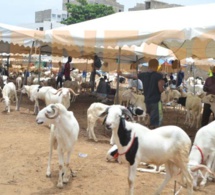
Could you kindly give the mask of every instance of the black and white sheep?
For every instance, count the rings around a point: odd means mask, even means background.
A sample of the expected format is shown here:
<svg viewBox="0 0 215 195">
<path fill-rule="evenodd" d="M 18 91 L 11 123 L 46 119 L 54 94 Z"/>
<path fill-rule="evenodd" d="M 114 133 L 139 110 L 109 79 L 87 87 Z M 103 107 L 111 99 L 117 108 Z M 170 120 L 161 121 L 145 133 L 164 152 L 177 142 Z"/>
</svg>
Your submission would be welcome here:
<svg viewBox="0 0 215 195">
<path fill-rule="evenodd" d="M 187 166 L 189 153 L 191 146 L 191 141 L 189 137 L 180 127 L 174 126 L 166 126 L 160 127 L 152 131 L 146 127 L 141 125 L 137 123 L 126 121 L 124 115 L 131 116 L 130 112 L 124 107 L 124 108 L 118 105 L 113 105 L 106 110 L 101 116 L 107 115 L 106 117 L 105 124 L 106 128 L 111 130 L 114 135 L 114 140 L 118 148 L 118 152 L 120 156 L 124 156 L 127 162 L 130 164 L 129 169 L 128 179 L 129 189 L 129 194 L 133 195 L 134 183 L 136 172 L 137 167 L 139 162 L 143 162 L 159 166 L 165 163 L 166 175 L 165 179 L 162 184 L 158 189 L 155 194 L 160 194 L 163 189 L 172 177 L 180 172 L 183 179 L 181 184 L 186 184 L 188 192 L 188 194 L 192 194 L 193 190 L 192 182 L 192 178 Z"/>
<path fill-rule="evenodd" d="M 74 148 L 74 146 L 78 138 L 79 130 L 79 124 L 72 111 L 68 111 L 65 107 L 65 106 L 60 103 L 55 103 L 57 104 L 51 104 L 47 106 L 40 111 L 39 112 L 36 118 L 36 123 L 41 124 L 47 121 L 47 122 L 51 123 L 50 146 L 49 158 L 46 176 L 49 177 L 51 176 L 51 162 L 53 146 L 58 151 L 59 167 L 59 177 L 57 186 L 58 188 L 62 188 L 63 187 L 63 183 L 68 183 L 71 174 L 69 166 L 70 160 L 71 155 Z M 64 155 L 66 152 L 66 159 L 64 162 Z"/>
</svg>

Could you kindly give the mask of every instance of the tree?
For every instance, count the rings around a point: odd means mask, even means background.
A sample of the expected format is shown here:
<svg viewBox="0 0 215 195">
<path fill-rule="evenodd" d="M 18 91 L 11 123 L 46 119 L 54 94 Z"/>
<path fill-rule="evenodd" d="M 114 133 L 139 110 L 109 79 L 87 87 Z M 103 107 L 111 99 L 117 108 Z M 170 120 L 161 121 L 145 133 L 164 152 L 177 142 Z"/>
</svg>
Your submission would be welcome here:
<svg viewBox="0 0 215 195">
<path fill-rule="evenodd" d="M 109 15 L 115 13 L 113 9 L 113 7 L 100 4 L 88 4 L 86 0 L 75 0 L 81 5 L 75 5 L 70 3 L 66 3 L 68 14 L 69 17 L 65 20 L 62 21 L 63 24 L 67 24 L 68 25 L 77 23 L 93 19 L 98 18 Z"/>
</svg>

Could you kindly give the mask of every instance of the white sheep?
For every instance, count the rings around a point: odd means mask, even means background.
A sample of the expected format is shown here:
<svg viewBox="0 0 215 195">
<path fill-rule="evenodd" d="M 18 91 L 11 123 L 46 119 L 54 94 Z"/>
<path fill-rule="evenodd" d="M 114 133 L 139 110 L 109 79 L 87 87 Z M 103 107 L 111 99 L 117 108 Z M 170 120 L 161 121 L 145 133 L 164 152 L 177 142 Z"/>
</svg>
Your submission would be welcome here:
<svg viewBox="0 0 215 195">
<path fill-rule="evenodd" d="M 137 115 L 137 121 L 139 122 L 143 121 L 146 125 L 147 124 L 150 122 L 146 121 L 147 117 L 148 116 L 146 112 L 145 97 L 143 94 L 139 94 L 131 93 L 131 95 L 130 104 L 136 107 L 138 107 L 142 109 L 143 110 L 143 114 L 139 115 Z"/>
<path fill-rule="evenodd" d="M 205 126 L 204 126 L 197 131 L 193 144 L 189 157 L 189 162 L 188 164 L 190 168 L 192 176 L 193 176 L 193 187 L 197 189 L 198 188 L 198 184 L 197 184 L 199 176 L 202 176 L 201 170 L 206 171 L 206 175 L 200 183 L 201 186 L 205 186 L 208 176 L 209 173 L 212 174 L 211 170 L 213 170 L 212 165 L 213 165 L 215 149 L 215 121 L 212 121 L 212 122 Z"/>
<path fill-rule="evenodd" d="M 3 88 L 2 91 L 2 96 L 3 96 L 1 100 L 2 101 L 4 101 L 5 105 L 5 112 L 6 110 L 9 114 L 10 112 L 10 102 L 15 100 L 14 99 L 14 97 L 16 102 L 16 106 L 15 110 L 18 110 L 18 99 L 17 95 L 16 88 L 15 84 L 12 82 L 8 82 L 10 83 L 6 83 Z"/>
<path fill-rule="evenodd" d="M 109 106 L 105 104 L 98 102 L 96 102 L 91 104 L 87 111 L 87 130 L 89 138 L 90 139 L 92 139 L 93 138 L 96 143 L 98 140 L 94 132 L 94 128 L 96 124 L 96 123 L 98 120 L 101 124 L 104 120 L 104 117 L 100 117 L 100 114 L 104 112 Z M 113 137 L 111 137 L 110 142 L 111 146 L 114 142 L 113 141 Z"/>
<path fill-rule="evenodd" d="M 107 129 L 111 130 L 114 135 L 114 140 L 118 148 L 119 155 L 124 157 L 130 163 L 129 170 L 128 178 L 129 190 L 129 194 L 133 195 L 134 183 L 135 176 L 137 167 L 140 161 L 143 162 L 153 164 L 158 166 L 164 164 L 165 164 L 166 174 L 165 180 L 162 184 L 158 189 L 155 194 L 161 194 L 161 192 L 171 178 L 176 175 L 180 172 L 183 179 L 183 183 L 187 185 L 188 194 L 192 194 L 193 190 L 192 183 L 192 178 L 188 170 L 187 166 L 189 153 L 191 145 L 191 141 L 189 137 L 180 127 L 174 126 L 166 126 L 160 127 L 152 131 L 146 127 L 139 124 L 127 121 L 124 118 L 126 115 L 132 118 L 129 111 L 124 107 L 117 105 L 111 105 L 101 116 L 107 115 L 106 118 L 105 125 Z"/>
<path fill-rule="evenodd" d="M 210 104 L 211 108 L 210 108 L 214 115 L 215 117 L 215 95 L 211 94 L 207 95 L 202 98 L 202 102 L 205 103 Z"/>
<path fill-rule="evenodd" d="M 34 109 L 34 114 L 37 114 L 40 109 L 39 104 L 39 99 L 45 101 L 45 96 L 46 94 L 50 89 L 55 90 L 56 93 L 58 91 L 52 87 L 48 86 L 41 86 L 37 84 L 33 85 L 29 85 L 31 86 L 25 85 L 23 85 L 23 87 L 21 91 L 23 93 L 27 93 L 28 96 L 31 101 L 35 102 Z"/>
<path fill-rule="evenodd" d="M 16 85 L 18 90 L 20 90 L 22 85 L 22 77 L 20 76 L 19 75 L 16 79 Z"/>
<path fill-rule="evenodd" d="M 70 162 L 71 154 L 74 148 L 74 146 L 78 138 L 79 130 L 79 125 L 72 111 L 68 111 L 62 104 L 58 103 L 54 104 L 51 104 L 42 109 L 38 114 L 36 118 L 36 123 L 41 124 L 47 121 L 50 123 L 52 123 L 51 127 L 50 144 L 50 148 L 48 164 L 46 175 L 48 177 L 52 176 L 51 175 L 51 163 L 52 153 L 53 147 L 57 149 L 58 153 L 59 165 L 59 175 L 57 187 L 62 188 L 63 187 L 63 183 L 68 183 L 71 174 L 69 166 Z M 64 160 L 64 155 L 66 152 L 66 160 Z"/>
<path fill-rule="evenodd" d="M 49 89 L 45 94 L 44 100 L 46 105 L 48 105 L 54 103 L 60 103 L 64 105 L 67 109 L 70 107 L 71 94 L 69 93 L 73 93 L 75 97 L 79 95 L 80 94 L 76 94 L 71 88 L 63 88 L 65 87 L 61 88 L 57 90 L 53 88 L 54 89 Z"/>
<path fill-rule="evenodd" d="M 68 109 L 70 105 L 70 97 L 71 99 L 70 93 L 71 91 L 74 95 L 78 95 L 72 89 L 66 88 L 61 88 L 57 90 L 52 87 L 48 86 L 33 85 L 29 86 L 28 85 L 24 85 L 22 91 L 22 93 L 27 93 L 31 101 L 35 101 L 34 110 L 34 114 L 35 114 L 40 110 L 39 105 L 39 100 L 40 100 L 44 101 L 46 105 L 48 105 L 52 103 L 61 103 Z"/>
</svg>

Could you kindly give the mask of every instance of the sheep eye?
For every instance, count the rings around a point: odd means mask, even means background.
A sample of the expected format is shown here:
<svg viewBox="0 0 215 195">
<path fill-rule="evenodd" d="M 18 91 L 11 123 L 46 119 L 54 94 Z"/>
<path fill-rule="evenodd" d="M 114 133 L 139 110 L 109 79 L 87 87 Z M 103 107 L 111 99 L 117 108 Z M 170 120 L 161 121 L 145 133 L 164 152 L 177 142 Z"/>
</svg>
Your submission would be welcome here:
<svg viewBox="0 0 215 195">
<path fill-rule="evenodd" d="M 48 114 L 52 113 L 50 112 L 52 111 L 47 111 Z"/>
</svg>

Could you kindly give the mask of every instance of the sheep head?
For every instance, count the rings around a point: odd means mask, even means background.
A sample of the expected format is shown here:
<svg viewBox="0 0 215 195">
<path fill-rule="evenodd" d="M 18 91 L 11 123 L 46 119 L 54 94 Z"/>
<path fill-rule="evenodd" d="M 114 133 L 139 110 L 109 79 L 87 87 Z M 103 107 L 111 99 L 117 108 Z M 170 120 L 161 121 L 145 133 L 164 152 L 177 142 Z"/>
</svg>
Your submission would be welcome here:
<svg viewBox="0 0 215 195">
<path fill-rule="evenodd" d="M 45 122 L 47 118 L 48 119 L 55 119 L 59 114 L 59 110 L 58 106 L 54 104 L 51 104 L 47 106 L 41 110 L 38 114 L 36 118 L 36 122 L 39 124 L 41 124 Z"/>
<path fill-rule="evenodd" d="M 123 106 L 119 105 L 113 105 L 108 108 L 102 113 L 101 112 L 100 117 L 102 117 L 106 116 L 104 123 L 105 123 L 106 128 L 110 130 L 114 129 L 118 129 L 120 122 L 122 118 L 128 118 L 132 120 L 133 122 L 133 118 L 131 112 Z"/>
</svg>

